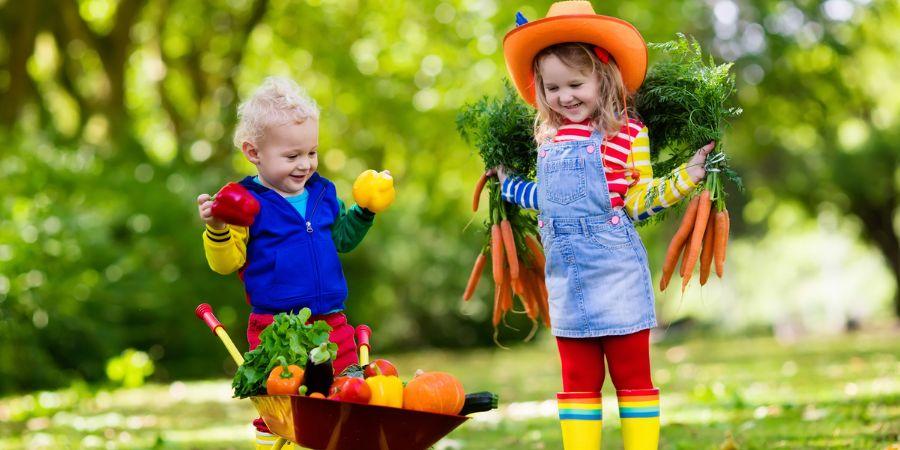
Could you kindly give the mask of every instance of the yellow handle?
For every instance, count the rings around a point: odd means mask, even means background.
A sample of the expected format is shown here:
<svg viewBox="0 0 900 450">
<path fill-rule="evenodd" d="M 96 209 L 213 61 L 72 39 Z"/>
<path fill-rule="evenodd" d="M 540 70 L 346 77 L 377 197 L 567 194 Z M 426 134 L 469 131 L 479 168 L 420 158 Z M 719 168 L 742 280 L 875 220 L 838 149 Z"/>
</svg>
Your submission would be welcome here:
<svg viewBox="0 0 900 450">
<path fill-rule="evenodd" d="M 244 361 L 241 354 L 237 349 L 231 340 L 224 328 L 220 326 L 215 329 L 216 335 L 220 338 L 223 343 L 231 356 L 238 366 L 242 365 Z"/>
<path fill-rule="evenodd" d="M 369 362 L 369 350 L 368 346 L 361 346 L 359 349 L 359 362 L 360 366 L 364 366 L 368 364 Z"/>
</svg>

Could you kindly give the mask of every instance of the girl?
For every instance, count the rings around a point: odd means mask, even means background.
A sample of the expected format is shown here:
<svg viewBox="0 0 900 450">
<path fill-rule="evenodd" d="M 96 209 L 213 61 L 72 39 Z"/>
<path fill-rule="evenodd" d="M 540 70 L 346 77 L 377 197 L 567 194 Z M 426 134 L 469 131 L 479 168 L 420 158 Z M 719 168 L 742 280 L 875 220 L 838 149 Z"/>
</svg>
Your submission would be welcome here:
<svg viewBox="0 0 900 450">
<path fill-rule="evenodd" d="M 658 389 L 652 385 L 649 361 L 649 329 L 656 326 L 653 295 L 646 251 L 631 221 L 644 219 L 686 197 L 705 175 L 704 162 L 714 143 L 701 147 L 691 160 L 664 179 L 654 179 L 650 162 L 648 130 L 627 108 L 627 98 L 637 90 L 646 74 L 647 50 L 641 34 L 630 24 L 619 19 L 597 15 L 588 1 L 554 2 L 545 18 L 530 23 L 519 13 L 516 27 L 503 39 L 506 64 L 520 96 L 538 109 L 534 135 L 538 145 L 537 182 L 529 182 L 496 168 L 505 201 L 540 211 L 538 224 L 547 259 L 545 276 L 549 294 L 552 333 L 556 336 L 562 367 L 563 391 L 557 394 L 565 450 L 595 450 L 600 448 L 602 418 L 601 394 L 606 362 L 617 392 L 625 450 L 657 449 L 659 432 Z"/>
</svg>

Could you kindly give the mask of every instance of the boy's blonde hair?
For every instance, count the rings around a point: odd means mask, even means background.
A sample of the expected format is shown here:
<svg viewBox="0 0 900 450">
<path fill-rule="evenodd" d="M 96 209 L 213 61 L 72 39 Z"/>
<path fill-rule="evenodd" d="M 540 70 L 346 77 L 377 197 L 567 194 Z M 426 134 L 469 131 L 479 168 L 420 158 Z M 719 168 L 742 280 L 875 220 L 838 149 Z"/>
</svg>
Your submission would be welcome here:
<svg viewBox="0 0 900 450">
<path fill-rule="evenodd" d="M 602 62 L 594 52 L 592 44 L 576 43 L 564 43 L 548 47 L 539 52 L 534 59 L 533 68 L 535 80 L 536 100 L 538 112 L 535 119 L 534 130 L 536 143 L 541 144 L 552 137 L 563 123 L 563 117 L 551 109 L 545 95 L 541 69 L 541 62 L 552 54 L 558 57 L 562 63 L 571 68 L 592 74 L 598 78 L 598 103 L 590 118 L 594 128 L 614 135 L 625 123 L 626 102 L 625 98 L 626 92 L 620 71 L 611 57 L 607 63 Z"/>
<path fill-rule="evenodd" d="M 298 84 L 289 78 L 275 76 L 266 78 L 249 99 L 243 102 L 238 108 L 238 123 L 235 131 L 233 143 L 240 149 L 245 141 L 258 146 L 266 128 L 291 123 L 302 123 L 310 119 L 319 120 L 319 110 L 316 104 Z"/>
</svg>

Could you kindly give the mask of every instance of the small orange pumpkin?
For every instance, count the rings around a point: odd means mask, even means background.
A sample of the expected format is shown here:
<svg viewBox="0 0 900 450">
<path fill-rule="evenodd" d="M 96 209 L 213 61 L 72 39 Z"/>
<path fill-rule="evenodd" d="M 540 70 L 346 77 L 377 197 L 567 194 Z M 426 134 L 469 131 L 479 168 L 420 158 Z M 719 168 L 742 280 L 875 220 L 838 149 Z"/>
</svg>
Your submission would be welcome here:
<svg viewBox="0 0 900 450">
<path fill-rule="evenodd" d="M 452 375 L 442 372 L 423 372 L 408 382 L 404 389 L 403 406 L 406 409 L 454 415 L 458 414 L 461 410 L 465 401 L 465 394 L 462 384 Z"/>
</svg>

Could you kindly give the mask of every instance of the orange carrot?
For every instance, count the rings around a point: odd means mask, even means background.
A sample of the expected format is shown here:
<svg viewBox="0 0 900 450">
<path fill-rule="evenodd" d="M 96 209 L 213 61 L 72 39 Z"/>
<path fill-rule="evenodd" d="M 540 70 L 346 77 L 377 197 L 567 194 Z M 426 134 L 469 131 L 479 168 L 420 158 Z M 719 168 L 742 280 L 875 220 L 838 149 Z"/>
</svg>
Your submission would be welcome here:
<svg viewBox="0 0 900 450">
<path fill-rule="evenodd" d="M 660 281 L 660 290 L 664 292 L 677 264 L 678 258 L 687 239 L 695 220 L 699 202 L 699 198 L 696 197 L 690 201 L 681 223 L 678 229 L 669 244 L 664 260 L 662 277 Z"/>
<path fill-rule="evenodd" d="M 538 288 L 534 285 L 534 281 L 530 271 L 525 270 L 520 273 L 519 283 L 523 292 L 519 295 L 528 318 L 534 321 L 536 320 L 539 312 L 536 302 L 536 295 L 535 290 Z"/>
<path fill-rule="evenodd" d="M 681 259 L 681 265 L 679 270 L 679 274 L 682 279 L 684 279 L 686 275 L 687 270 L 687 266 L 685 262 L 687 258 L 687 254 L 689 253 L 690 243 L 690 238 L 686 239 L 681 251 L 680 257 Z M 691 228 L 691 235 L 693 232 L 693 228 Z"/>
<path fill-rule="evenodd" d="M 525 242 L 526 240 L 526 244 L 532 253 L 534 257 L 534 261 L 535 265 L 540 271 L 542 273 L 544 272 L 546 263 L 544 254 L 543 249 L 540 243 L 531 235 L 526 235 Z"/>
<path fill-rule="evenodd" d="M 492 323 L 495 329 L 499 324 L 502 317 L 501 302 L 500 296 L 501 296 L 501 284 L 495 284 L 494 299 L 494 306 L 493 310 Z"/>
<path fill-rule="evenodd" d="M 481 194 L 487 181 L 489 177 L 486 171 L 480 178 L 476 184 L 476 186 L 473 197 L 473 204 L 472 202 L 473 213 L 478 211 Z"/>
<path fill-rule="evenodd" d="M 703 245 L 700 258 L 700 282 L 701 286 L 705 285 L 710 275 L 713 256 L 714 239 L 715 229 L 714 231 L 715 218 L 715 214 L 710 214 L 708 219 L 703 241 Z"/>
<path fill-rule="evenodd" d="M 504 269 L 504 277 L 503 282 L 501 285 L 501 310 L 503 314 L 504 314 L 512 308 L 512 280 L 509 268 Z"/>
<path fill-rule="evenodd" d="M 470 300 L 480 280 L 487 259 L 485 253 L 480 253 L 477 257 L 463 295 L 463 300 L 467 301 Z"/>
<path fill-rule="evenodd" d="M 539 273 L 533 272 L 533 275 L 537 282 L 540 292 L 537 304 L 544 323 L 547 328 L 550 328 L 551 324 L 550 320 L 548 298 L 548 292 L 546 288 L 543 272 Z"/>
<path fill-rule="evenodd" d="M 700 196 L 696 219 L 691 238 L 689 250 L 682 265 L 686 265 L 685 276 L 682 281 L 682 294 L 692 277 L 693 270 L 700 254 L 703 238 L 710 212 L 711 206 L 710 191 L 704 189 Z"/>
<path fill-rule="evenodd" d="M 504 313 L 503 306 L 503 297 L 502 299 L 503 287 L 505 281 L 504 277 L 507 271 L 501 266 L 500 277 L 495 284 L 494 299 L 494 305 L 492 322 L 495 329 L 502 319 Z"/>
<path fill-rule="evenodd" d="M 502 279 L 504 260 L 504 249 L 500 226 L 494 223 L 491 227 L 491 242 L 490 244 L 492 261 L 492 273 L 495 284 L 499 284 Z"/>
<path fill-rule="evenodd" d="M 511 224 L 508 219 L 503 219 L 500 224 L 501 234 L 505 251 L 507 262 L 509 266 L 510 274 L 511 278 L 518 278 L 519 274 L 519 268 L 518 257 Z"/>
<path fill-rule="evenodd" d="M 730 216 L 726 209 L 715 214 L 715 233 L 714 250 L 715 270 L 718 277 L 721 278 L 724 271 L 724 267 L 728 237 L 730 230 Z"/>
</svg>

